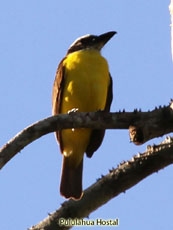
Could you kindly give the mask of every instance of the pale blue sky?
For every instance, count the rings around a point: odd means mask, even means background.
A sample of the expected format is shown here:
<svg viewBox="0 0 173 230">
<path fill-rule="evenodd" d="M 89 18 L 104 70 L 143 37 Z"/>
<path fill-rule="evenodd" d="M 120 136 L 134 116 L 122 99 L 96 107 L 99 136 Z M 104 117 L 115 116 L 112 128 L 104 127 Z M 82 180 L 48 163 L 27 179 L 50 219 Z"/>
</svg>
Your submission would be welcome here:
<svg viewBox="0 0 173 230">
<path fill-rule="evenodd" d="M 13 1 L 7 0 L 0 3 L 0 25 L 1 30 L 0 43 L 0 74 L 1 78 L 0 91 L 1 118 L 0 123 L 1 131 L 0 146 L 4 144 L 18 132 L 32 123 L 51 115 L 51 92 L 57 65 L 65 54 L 70 44 L 78 37 L 85 34 L 99 34 L 114 30 L 118 32 L 104 48 L 102 54 L 107 58 L 114 83 L 114 99 L 111 110 L 118 111 L 125 108 L 128 112 L 136 108 L 140 108 L 145 111 L 160 105 L 167 105 L 172 97 L 173 77 L 173 65 L 171 61 L 170 42 L 170 19 L 168 7 L 169 0 L 162 1 L 128 0 L 124 1 L 116 0 L 102 1 L 98 0 L 78 1 L 58 1 L 54 0 L 48 1 L 35 0 L 25 1 L 19 0 Z M 5 230 L 22 230 L 35 224 L 57 209 L 64 200 L 59 193 L 59 189 L 61 165 L 61 156 L 53 133 L 38 140 L 25 148 L 3 168 L 0 174 L 0 214 L 1 218 L 0 229 Z M 119 218 L 121 224 L 117 229 L 123 230 L 128 229 L 138 230 L 151 229 L 173 229 L 172 216 L 173 166 L 168 167 L 149 177 L 131 189 L 115 198 L 89 216 L 93 219 L 98 218 L 108 219 L 113 218 Z M 129 159 L 138 152 L 143 152 L 149 143 L 159 143 L 163 138 L 156 139 L 141 146 L 136 146 L 129 142 L 129 135 L 127 130 L 109 130 L 100 149 L 95 153 L 92 159 L 85 159 L 84 165 L 83 182 L 84 188 L 88 187 L 102 174 L 108 173 L 108 169 L 115 167 L 122 161 Z"/>
</svg>

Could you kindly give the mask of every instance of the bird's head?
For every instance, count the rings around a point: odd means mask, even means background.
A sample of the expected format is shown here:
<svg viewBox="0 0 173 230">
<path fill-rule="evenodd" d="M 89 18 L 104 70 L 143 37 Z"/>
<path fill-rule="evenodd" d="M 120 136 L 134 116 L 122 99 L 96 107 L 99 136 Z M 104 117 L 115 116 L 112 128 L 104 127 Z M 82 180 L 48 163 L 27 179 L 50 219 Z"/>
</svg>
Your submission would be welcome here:
<svg viewBox="0 0 173 230">
<path fill-rule="evenodd" d="M 94 49 L 100 51 L 103 47 L 117 32 L 113 31 L 112 31 L 99 35 L 100 36 L 92 35 L 88 34 L 78 38 L 72 43 L 68 50 L 67 54 L 77 51 L 85 49 Z"/>
</svg>

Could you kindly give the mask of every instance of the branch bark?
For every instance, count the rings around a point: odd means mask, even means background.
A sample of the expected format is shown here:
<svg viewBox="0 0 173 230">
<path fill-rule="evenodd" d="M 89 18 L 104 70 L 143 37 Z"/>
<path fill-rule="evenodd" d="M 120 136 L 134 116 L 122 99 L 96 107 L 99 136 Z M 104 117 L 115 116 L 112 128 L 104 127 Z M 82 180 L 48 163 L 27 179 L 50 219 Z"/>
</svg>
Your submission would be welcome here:
<svg viewBox="0 0 173 230">
<path fill-rule="evenodd" d="M 150 112 L 143 112 L 134 110 L 134 112 L 130 112 L 106 113 L 101 111 L 95 112 L 80 113 L 62 114 L 42 120 L 26 128 L 19 133 L 0 149 L 0 169 L 13 157 L 26 146 L 35 140 L 46 134 L 53 132 L 57 130 L 72 128 L 83 128 L 106 129 L 129 129 L 131 141 L 132 141 L 136 144 L 142 144 L 151 139 L 157 137 L 173 132 L 173 102 L 172 100 L 169 106 L 157 108 Z"/>
<path fill-rule="evenodd" d="M 61 217 L 67 220 L 72 219 L 88 217 L 89 214 L 116 196 L 130 188 L 138 183 L 143 179 L 155 172 L 173 163 L 173 138 L 167 136 L 166 140 L 157 146 L 148 146 L 146 151 L 142 154 L 139 154 L 135 156 L 129 161 L 121 163 L 116 169 L 110 170 L 110 173 L 100 179 L 94 184 L 90 187 L 84 191 L 84 194 L 82 199 L 78 201 L 70 200 L 63 203 L 61 207 L 56 211 L 48 216 L 48 217 L 38 224 L 30 228 L 29 230 L 65 230 L 70 228 L 71 226 L 60 225 Z"/>
</svg>

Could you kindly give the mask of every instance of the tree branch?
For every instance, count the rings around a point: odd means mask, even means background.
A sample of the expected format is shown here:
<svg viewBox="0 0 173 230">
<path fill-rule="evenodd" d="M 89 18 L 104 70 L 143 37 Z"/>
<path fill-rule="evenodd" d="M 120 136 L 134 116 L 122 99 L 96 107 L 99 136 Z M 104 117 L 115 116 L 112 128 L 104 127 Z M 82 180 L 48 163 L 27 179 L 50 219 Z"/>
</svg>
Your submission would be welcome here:
<svg viewBox="0 0 173 230">
<path fill-rule="evenodd" d="M 129 161 L 121 163 L 116 169 L 110 170 L 110 173 L 100 179 L 94 184 L 92 186 L 85 190 L 82 199 L 78 201 L 70 200 L 63 203 L 61 208 L 51 214 L 45 219 L 41 222 L 35 226 L 32 227 L 28 230 L 62 230 L 69 229 L 71 226 L 60 226 L 59 223 L 60 219 L 63 218 L 67 220 L 71 218 L 71 219 L 88 217 L 89 214 L 116 196 L 130 188 L 141 181 L 143 179 L 155 172 L 173 163 L 173 138 L 167 136 L 166 140 L 157 146 L 148 146 L 146 152 L 139 154 L 135 156 Z"/>
<path fill-rule="evenodd" d="M 38 122 L 26 128 L 19 133 L 0 149 L 0 169 L 13 157 L 26 146 L 35 140 L 46 134 L 57 131 L 58 130 L 72 128 L 83 128 L 106 129 L 128 129 L 129 127 L 131 140 L 136 144 L 141 144 L 155 137 L 158 137 L 168 133 L 173 132 L 173 103 L 172 100 L 169 106 L 157 109 L 150 112 L 143 112 L 135 110 L 131 112 L 106 113 L 101 111 L 95 112 L 80 113 L 62 114 L 45 119 Z"/>
</svg>

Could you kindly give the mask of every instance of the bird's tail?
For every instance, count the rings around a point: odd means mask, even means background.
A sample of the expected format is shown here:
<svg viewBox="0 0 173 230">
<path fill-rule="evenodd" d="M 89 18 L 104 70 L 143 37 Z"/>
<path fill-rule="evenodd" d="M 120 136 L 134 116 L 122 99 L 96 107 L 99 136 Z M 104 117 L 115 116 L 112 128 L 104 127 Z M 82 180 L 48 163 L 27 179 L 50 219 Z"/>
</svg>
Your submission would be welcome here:
<svg viewBox="0 0 173 230">
<path fill-rule="evenodd" d="M 64 155 L 63 159 L 62 172 L 61 178 L 60 191 L 61 195 L 68 199 L 71 198 L 77 200 L 81 198 L 82 196 L 82 176 L 83 162 L 83 158 L 81 161 L 76 167 L 72 166 L 70 157 L 65 157 Z"/>
</svg>

